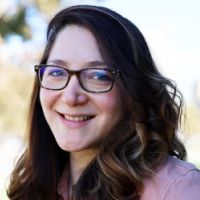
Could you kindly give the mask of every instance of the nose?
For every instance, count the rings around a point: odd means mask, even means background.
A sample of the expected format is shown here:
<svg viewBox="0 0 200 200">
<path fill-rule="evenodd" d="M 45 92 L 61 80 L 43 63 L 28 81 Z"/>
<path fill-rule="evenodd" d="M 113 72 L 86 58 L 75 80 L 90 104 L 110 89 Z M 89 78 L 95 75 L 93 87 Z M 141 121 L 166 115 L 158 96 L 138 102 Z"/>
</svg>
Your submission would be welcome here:
<svg viewBox="0 0 200 200">
<path fill-rule="evenodd" d="M 62 102 L 68 105 L 69 106 L 73 106 L 86 104 L 88 100 L 88 95 L 87 97 L 86 91 L 83 90 L 80 85 L 77 77 L 72 75 L 67 85 L 61 92 L 61 98 Z"/>
</svg>

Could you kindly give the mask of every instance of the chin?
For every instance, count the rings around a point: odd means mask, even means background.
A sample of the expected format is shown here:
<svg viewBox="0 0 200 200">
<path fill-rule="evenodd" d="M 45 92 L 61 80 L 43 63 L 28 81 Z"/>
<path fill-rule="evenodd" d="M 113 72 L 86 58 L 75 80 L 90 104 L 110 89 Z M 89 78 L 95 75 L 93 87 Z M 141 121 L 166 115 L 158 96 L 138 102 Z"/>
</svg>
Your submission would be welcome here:
<svg viewBox="0 0 200 200">
<path fill-rule="evenodd" d="M 82 151 L 86 148 L 79 147 L 81 146 L 73 145 L 59 144 L 58 144 L 61 149 L 67 152 L 77 152 Z"/>
</svg>

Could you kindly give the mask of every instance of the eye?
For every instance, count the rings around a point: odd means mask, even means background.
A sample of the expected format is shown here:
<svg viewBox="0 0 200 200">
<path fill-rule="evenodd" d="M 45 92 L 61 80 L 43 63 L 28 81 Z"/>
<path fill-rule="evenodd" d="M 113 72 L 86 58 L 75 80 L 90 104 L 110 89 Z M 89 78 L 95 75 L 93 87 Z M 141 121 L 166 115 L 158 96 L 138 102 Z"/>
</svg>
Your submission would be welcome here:
<svg viewBox="0 0 200 200">
<path fill-rule="evenodd" d="M 67 75 L 67 71 L 65 69 L 56 67 L 47 67 L 45 71 L 46 76 L 57 78 L 62 77 L 66 77 Z"/>
<path fill-rule="evenodd" d="M 90 79 L 100 81 L 112 81 L 112 76 L 111 72 L 104 70 L 91 70 L 91 71 L 87 73 L 87 79 Z"/>
<path fill-rule="evenodd" d="M 61 76 L 66 76 L 66 72 L 64 70 L 58 69 L 53 69 L 51 70 L 50 70 L 48 74 L 52 76 L 56 76 L 54 77 Z"/>
</svg>

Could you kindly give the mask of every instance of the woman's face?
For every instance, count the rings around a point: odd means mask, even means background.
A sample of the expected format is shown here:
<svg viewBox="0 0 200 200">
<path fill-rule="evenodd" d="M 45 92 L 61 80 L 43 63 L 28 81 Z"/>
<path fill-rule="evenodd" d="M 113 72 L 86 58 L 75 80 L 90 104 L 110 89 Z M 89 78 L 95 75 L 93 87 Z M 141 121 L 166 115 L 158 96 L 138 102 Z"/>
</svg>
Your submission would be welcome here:
<svg viewBox="0 0 200 200">
<path fill-rule="evenodd" d="M 119 88 L 117 87 L 115 82 L 111 91 L 103 93 L 91 93 L 84 90 L 81 87 L 76 76 L 72 75 L 67 87 L 58 91 L 41 88 L 40 93 L 40 99 L 43 111 L 46 119 L 58 144 L 62 149 L 70 152 L 88 150 L 98 150 L 98 143 L 110 132 L 114 125 L 118 122 L 122 115 L 121 108 L 122 108 Z M 99 51 L 97 43 L 93 35 L 87 29 L 77 25 L 69 25 L 62 30 L 57 36 L 48 59 L 47 65 L 49 64 L 63 67 L 70 70 L 77 70 L 94 67 L 93 64 L 97 62 L 104 63 L 103 59 Z"/>
</svg>

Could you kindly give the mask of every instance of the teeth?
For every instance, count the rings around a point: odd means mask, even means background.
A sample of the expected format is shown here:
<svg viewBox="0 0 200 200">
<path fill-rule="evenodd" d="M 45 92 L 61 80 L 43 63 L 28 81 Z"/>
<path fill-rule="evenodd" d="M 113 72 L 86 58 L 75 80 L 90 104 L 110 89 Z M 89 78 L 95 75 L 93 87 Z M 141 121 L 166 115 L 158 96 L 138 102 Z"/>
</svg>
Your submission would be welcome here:
<svg viewBox="0 0 200 200">
<path fill-rule="evenodd" d="M 66 120 L 73 121 L 84 121 L 90 118 L 89 116 L 77 116 L 73 117 L 75 116 L 71 117 L 73 116 L 64 115 L 64 117 Z"/>
</svg>

